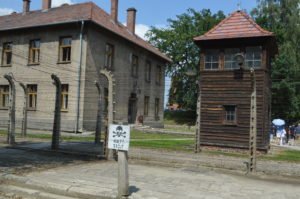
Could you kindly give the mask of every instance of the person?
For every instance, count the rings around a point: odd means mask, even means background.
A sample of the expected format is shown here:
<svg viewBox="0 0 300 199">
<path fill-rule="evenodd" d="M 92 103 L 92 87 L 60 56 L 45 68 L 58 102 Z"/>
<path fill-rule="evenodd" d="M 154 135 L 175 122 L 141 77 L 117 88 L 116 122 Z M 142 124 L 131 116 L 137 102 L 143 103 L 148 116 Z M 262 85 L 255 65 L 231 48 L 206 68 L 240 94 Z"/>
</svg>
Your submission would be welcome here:
<svg viewBox="0 0 300 199">
<path fill-rule="evenodd" d="M 276 134 L 276 144 L 280 145 L 278 144 L 282 143 L 279 141 L 281 141 L 281 137 L 282 131 L 284 129 L 277 127 Z"/>
<path fill-rule="evenodd" d="M 285 142 L 286 132 L 285 128 L 283 128 L 280 135 L 280 144 L 281 146 L 284 145 Z"/>
<path fill-rule="evenodd" d="M 294 140 L 298 139 L 300 135 L 300 123 L 298 123 L 298 125 L 295 129 L 294 134 L 294 138 L 295 136 Z"/>
</svg>

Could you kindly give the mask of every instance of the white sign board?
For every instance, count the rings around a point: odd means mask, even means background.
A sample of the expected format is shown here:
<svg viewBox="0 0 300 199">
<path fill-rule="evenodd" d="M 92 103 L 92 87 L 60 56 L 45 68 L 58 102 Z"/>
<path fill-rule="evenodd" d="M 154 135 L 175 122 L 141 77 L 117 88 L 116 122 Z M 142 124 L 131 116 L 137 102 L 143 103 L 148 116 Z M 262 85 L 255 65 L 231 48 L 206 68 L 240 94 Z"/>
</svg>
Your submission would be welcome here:
<svg viewBox="0 0 300 199">
<path fill-rule="evenodd" d="M 108 148 L 110 149 L 114 149 L 119 150 L 128 151 L 129 147 L 130 137 L 130 126 L 124 125 L 115 125 L 111 124 L 109 127 L 109 131 Z"/>
</svg>

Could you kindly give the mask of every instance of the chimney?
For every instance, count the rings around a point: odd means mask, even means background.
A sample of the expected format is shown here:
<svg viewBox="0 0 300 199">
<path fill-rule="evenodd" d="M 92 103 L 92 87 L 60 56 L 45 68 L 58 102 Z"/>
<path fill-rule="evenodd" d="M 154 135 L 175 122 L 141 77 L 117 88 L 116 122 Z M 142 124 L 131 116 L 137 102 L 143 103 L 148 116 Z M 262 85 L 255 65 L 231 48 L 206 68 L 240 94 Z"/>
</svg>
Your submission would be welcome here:
<svg viewBox="0 0 300 199">
<path fill-rule="evenodd" d="M 111 0 L 111 16 L 114 22 L 118 22 L 118 0 Z"/>
<path fill-rule="evenodd" d="M 136 14 L 137 10 L 134 8 L 128 8 L 127 11 L 127 26 L 130 32 L 133 32 L 131 33 L 135 34 L 135 28 L 136 18 Z"/>
<path fill-rule="evenodd" d="M 51 1 L 53 0 L 43 0 L 42 4 L 42 8 L 43 10 L 47 10 L 51 8 Z"/>
<path fill-rule="evenodd" d="M 23 0 L 23 13 L 28 13 L 30 10 L 30 0 Z"/>
</svg>

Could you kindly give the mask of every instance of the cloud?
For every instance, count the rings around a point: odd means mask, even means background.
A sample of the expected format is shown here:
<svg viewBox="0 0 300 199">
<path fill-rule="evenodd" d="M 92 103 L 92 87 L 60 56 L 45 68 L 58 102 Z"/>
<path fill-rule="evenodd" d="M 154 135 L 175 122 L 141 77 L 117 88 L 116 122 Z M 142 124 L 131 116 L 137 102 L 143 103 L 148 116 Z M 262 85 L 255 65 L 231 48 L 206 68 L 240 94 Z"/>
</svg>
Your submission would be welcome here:
<svg viewBox="0 0 300 199">
<path fill-rule="evenodd" d="M 74 4 L 73 0 L 52 0 L 52 7 L 57 7 L 63 4 Z"/>
<path fill-rule="evenodd" d="M 146 39 L 145 35 L 146 33 L 150 28 L 150 26 L 143 24 L 136 24 L 136 26 L 135 33 L 139 36 L 144 39 Z"/>
<path fill-rule="evenodd" d="M 14 13 L 14 10 L 9 8 L 0 8 L 0 15 L 7 15 L 12 13 L 13 11 Z"/>
</svg>

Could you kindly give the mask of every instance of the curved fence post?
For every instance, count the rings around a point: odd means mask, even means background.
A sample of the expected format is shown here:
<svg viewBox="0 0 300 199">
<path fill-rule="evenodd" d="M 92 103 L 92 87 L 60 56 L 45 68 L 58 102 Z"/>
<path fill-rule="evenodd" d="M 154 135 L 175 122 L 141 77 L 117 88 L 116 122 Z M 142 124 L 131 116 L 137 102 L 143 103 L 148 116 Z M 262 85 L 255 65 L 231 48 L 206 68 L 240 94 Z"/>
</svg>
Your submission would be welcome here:
<svg viewBox="0 0 300 199">
<path fill-rule="evenodd" d="M 21 135 L 24 137 L 28 136 L 27 135 L 27 111 L 28 97 L 28 93 L 26 87 L 23 83 L 19 83 L 19 85 L 23 88 L 24 94 L 24 98 L 23 113 L 22 126 Z"/>
<path fill-rule="evenodd" d="M 95 85 L 97 88 L 99 95 L 98 103 L 97 116 L 96 130 L 95 137 L 95 144 L 100 144 L 101 142 L 101 134 L 102 122 L 101 113 L 102 115 L 101 105 L 102 103 L 101 96 L 102 98 L 101 94 L 101 90 L 100 85 L 98 81 L 95 81 Z"/>
<path fill-rule="evenodd" d="M 54 120 L 52 138 L 52 143 L 51 148 L 54 149 L 58 149 L 59 147 L 60 128 L 61 122 L 61 82 L 59 78 L 56 75 L 52 74 L 51 77 L 53 81 L 53 83 L 56 87 L 56 96 L 55 107 Z"/>
<path fill-rule="evenodd" d="M 16 97 L 15 84 L 14 84 L 12 75 L 8 74 L 5 74 L 4 77 L 9 82 L 10 88 L 10 95 L 9 102 L 10 100 L 9 113 L 9 118 L 8 131 L 7 142 L 9 145 L 13 145 L 15 142 L 15 101 Z"/>
</svg>

